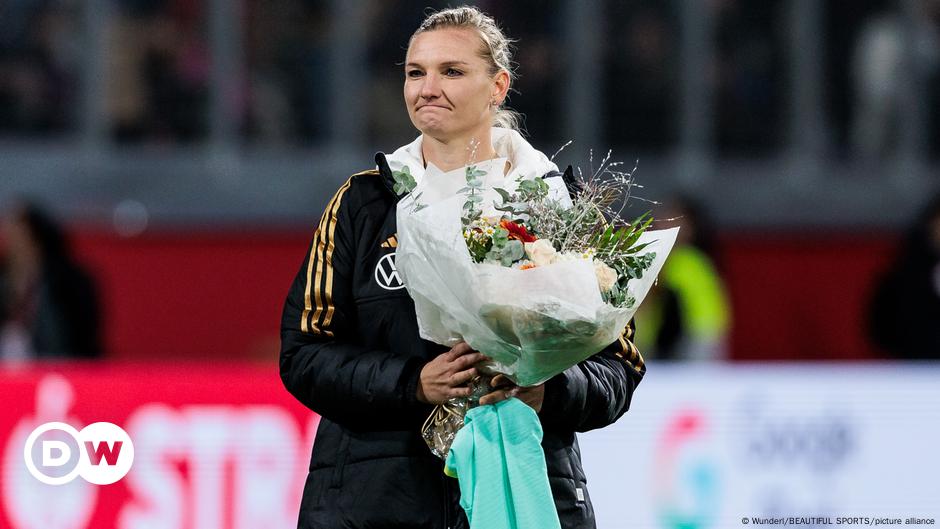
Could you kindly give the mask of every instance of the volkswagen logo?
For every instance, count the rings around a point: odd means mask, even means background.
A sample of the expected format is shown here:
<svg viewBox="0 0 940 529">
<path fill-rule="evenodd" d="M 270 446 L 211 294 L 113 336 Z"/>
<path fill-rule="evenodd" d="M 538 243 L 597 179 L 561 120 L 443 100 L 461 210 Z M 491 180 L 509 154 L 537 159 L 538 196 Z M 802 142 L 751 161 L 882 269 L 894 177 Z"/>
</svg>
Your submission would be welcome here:
<svg viewBox="0 0 940 529">
<path fill-rule="evenodd" d="M 405 287 L 395 266 L 395 253 L 393 252 L 383 256 L 379 261 L 375 269 L 375 279 L 378 285 L 384 289 L 389 290 L 397 290 Z"/>
</svg>

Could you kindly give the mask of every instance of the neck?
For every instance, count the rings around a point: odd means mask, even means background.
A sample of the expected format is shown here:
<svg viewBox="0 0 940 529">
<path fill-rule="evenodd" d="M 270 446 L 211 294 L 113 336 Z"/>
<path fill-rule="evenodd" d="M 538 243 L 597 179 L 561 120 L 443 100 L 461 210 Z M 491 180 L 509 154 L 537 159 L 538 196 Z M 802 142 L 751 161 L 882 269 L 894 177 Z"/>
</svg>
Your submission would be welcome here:
<svg viewBox="0 0 940 529">
<path fill-rule="evenodd" d="M 473 134 L 445 140 L 436 139 L 427 134 L 423 134 L 422 153 L 425 163 L 432 163 L 444 172 L 450 171 L 467 165 L 470 161 L 477 162 L 498 157 L 492 143 L 491 130 L 487 128 L 482 131 L 478 131 Z M 470 148 L 472 143 L 478 144 L 471 160 L 471 153 Z"/>
</svg>

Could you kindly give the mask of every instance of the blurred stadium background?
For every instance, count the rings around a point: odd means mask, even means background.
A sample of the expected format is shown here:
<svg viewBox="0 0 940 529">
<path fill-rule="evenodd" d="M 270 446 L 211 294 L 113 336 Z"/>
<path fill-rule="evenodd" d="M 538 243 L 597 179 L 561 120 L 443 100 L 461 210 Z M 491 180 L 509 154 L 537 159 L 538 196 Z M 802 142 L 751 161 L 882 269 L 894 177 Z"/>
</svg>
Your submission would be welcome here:
<svg viewBox="0 0 940 529">
<path fill-rule="evenodd" d="M 915 299 L 877 293 L 913 238 L 923 233 L 911 227 L 925 221 L 940 242 L 940 213 L 917 220 L 940 187 L 940 0 L 533 0 L 476 2 L 518 40 L 519 79 L 508 105 L 524 114 L 531 143 L 549 154 L 574 139 L 556 158 L 585 170 L 611 149 L 613 159 L 638 164 L 635 212 L 694 223 L 690 269 L 675 269 L 646 316 L 638 317 L 638 338 L 652 366 L 646 384 L 676 389 L 676 408 L 642 399 L 642 385 L 635 406 L 661 411 L 659 416 L 642 413 L 592 445 L 637 453 L 616 432 L 629 432 L 632 424 L 650 435 L 636 445 L 701 429 L 703 416 L 725 417 L 729 400 L 777 402 L 789 418 L 756 444 L 796 457 L 811 449 L 851 465 L 829 467 L 828 471 L 787 478 L 785 467 L 756 467 L 767 482 L 708 482 L 694 456 L 688 475 L 663 478 L 661 467 L 597 479 L 605 490 L 624 485 L 651 495 L 639 525 L 612 499 L 604 527 L 727 527 L 741 517 L 779 511 L 844 516 L 881 490 L 871 483 L 881 451 L 901 450 L 900 462 L 918 467 L 895 477 L 927 495 L 897 489 L 869 504 L 872 516 L 940 514 L 935 457 L 918 457 L 922 445 L 901 443 L 919 427 L 922 439 L 937 441 L 937 370 L 931 363 L 912 367 L 896 360 L 940 358 L 938 249 Z M 76 491 L 62 505 L 85 505 L 89 515 L 55 518 L 19 476 L 18 457 L 4 459 L 2 527 L 292 527 L 315 417 L 293 403 L 276 378 L 280 308 L 317 222 L 333 191 L 353 172 L 371 168 L 374 151 L 391 151 L 415 137 L 401 100 L 403 48 L 428 9 L 452 4 L 424 0 L 0 0 L 0 209 L 9 213 L 25 200 L 38 203 L 67 229 L 76 259 L 97 285 L 100 312 L 100 359 L 95 363 L 9 362 L 0 370 L 0 392 L 10 403 L 0 422 L 8 447 L 22 446 L 22 426 L 44 416 L 133 423 L 143 439 L 154 423 L 192 432 L 188 455 L 170 466 L 179 476 L 101 489 L 97 508 Z M 217 432 L 251 431 L 252 410 L 268 410 L 257 431 L 272 431 L 267 421 L 291 426 L 257 444 L 293 442 L 282 480 L 250 490 L 260 499 L 241 510 L 223 493 L 242 482 L 201 480 L 195 462 Z M 888 373 L 893 383 L 879 389 L 880 412 L 825 388 L 843 374 L 852 388 L 878 385 L 878 373 Z M 818 401 L 788 406 L 793 376 L 816 379 Z M 735 441 L 698 446 L 722 474 Z M 763 501 L 781 491 L 810 489 L 832 495 L 800 502 Z M 704 380 L 742 389 L 733 398 L 694 393 Z M 212 408 L 218 429 L 185 429 L 188 419 Z M 271 452 L 255 452 L 255 466 L 244 467 L 262 476 Z M 746 420 L 727 418 L 728 440 L 748 427 Z M 833 482 L 833 467 L 850 483 L 835 494 L 824 485 Z M 886 417 L 898 433 L 866 437 Z M 164 422 L 144 423 L 140 416 L 160 405 Z M 891 318 L 890 331 L 877 328 L 906 307 L 919 318 Z M 14 253 L 9 234 L 0 242 L 0 256 Z M 258 491 L 296 491 L 287 499 Z M 193 505 L 218 505 L 218 517 Z M 898 346 L 897 336 L 923 336 Z"/>
</svg>

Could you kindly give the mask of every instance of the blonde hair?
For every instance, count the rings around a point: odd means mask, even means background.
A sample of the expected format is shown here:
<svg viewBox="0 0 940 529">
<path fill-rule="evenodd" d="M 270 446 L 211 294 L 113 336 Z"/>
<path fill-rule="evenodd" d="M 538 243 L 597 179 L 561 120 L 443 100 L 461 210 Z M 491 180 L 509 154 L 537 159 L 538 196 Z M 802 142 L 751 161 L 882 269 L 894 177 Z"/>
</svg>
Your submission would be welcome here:
<svg viewBox="0 0 940 529">
<path fill-rule="evenodd" d="M 425 19 L 409 40 L 409 49 L 415 37 L 421 33 L 446 28 L 463 28 L 476 30 L 480 37 L 482 43 L 479 56 L 489 64 L 489 75 L 493 76 L 503 69 L 509 74 L 511 84 L 516 78 L 512 61 L 512 40 L 508 38 L 498 26 L 494 19 L 473 6 L 456 7 L 432 13 Z M 495 108 L 493 125 L 519 131 L 522 115 L 511 109 L 505 108 L 505 100 Z"/>
</svg>

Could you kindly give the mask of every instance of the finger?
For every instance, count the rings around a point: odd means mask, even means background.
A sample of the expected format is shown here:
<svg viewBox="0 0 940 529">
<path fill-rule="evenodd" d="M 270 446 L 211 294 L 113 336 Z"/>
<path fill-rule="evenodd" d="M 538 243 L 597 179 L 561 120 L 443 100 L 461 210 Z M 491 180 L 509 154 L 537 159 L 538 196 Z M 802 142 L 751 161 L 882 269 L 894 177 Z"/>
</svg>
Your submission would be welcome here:
<svg viewBox="0 0 940 529">
<path fill-rule="evenodd" d="M 464 371 L 462 371 L 452 374 L 449 378 L 449 385 L 453 387 L 460 386 L 464 385 L 474 378 L 478 373 L 476 368 L 471 368 Z"/>
<path fill-rule="evenodd" d="M 460 342 L 452 348 L 449 352 L 452 360 L 462 356 L 469 352 L 473 351 L 471 347 L 465 342 Z"/>
<path fill-rule="evenodd" d="M 457 387 L 455 388 L 450 388 L 448 391 L 449 398 L 464 397 L 470 397 L 472 393 L 472 388 L 468 387 Z"/>
<path fill-rule="evenodd" d="M 456 359 L 453 367 L 458 370 L 462 370 L 466 368 L 487 360 L 487 358 L 483 353 L 474 352 L 476 353 L 466 354 Z"/>
<path fill-rule="evenodd" d="M 515 385 L 508 377 L 502 374 L 497 375 L 490 381 L 490 385 L 494 388 L 498 388 L 511 386 Z"/>
<path fill-rule="evenodd" d="M 515 396 L 514 391 L 516 390 L 498 390 L 490 393 L 480 398 L 480 405 L 495 404 L 502 401 L 506 400 Z"/>
<path fill-rule="evenodd" d="M 462 341 L 444 353 L 439 356 L 442 357 L 448 362 L 451 362 L 459 356 L 458 351 Z"/>
<path fill-rule="evenodd" d="M 479 403 L 481 405 L 495 404 L 500 399 L 502 392 L 497 390 L 496 392 L 492 392 L 485 395 L 480 398 Z"/>
</svg>

